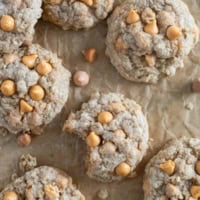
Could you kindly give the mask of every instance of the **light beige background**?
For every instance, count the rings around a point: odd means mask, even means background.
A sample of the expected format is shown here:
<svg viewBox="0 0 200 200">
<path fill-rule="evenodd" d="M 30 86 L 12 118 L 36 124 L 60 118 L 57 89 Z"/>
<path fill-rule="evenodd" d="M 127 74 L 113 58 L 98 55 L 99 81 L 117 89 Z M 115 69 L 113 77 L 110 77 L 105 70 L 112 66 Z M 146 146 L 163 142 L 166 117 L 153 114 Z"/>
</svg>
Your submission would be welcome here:
<svg viewBox="0 0 200 200">
<path fill-rule="evenodd" d="M 63 59 L 64 65 L 73 72 L 79 69 L 86 70 L 91 76 L 90 84 L 85 88 L 77 88 L 72 85 L 69 100 L 62 112 L 46 129 L 44 134 L 40 137 L 34 138 L 32 144 L 27 148 L 19 148 L 16 142 L 16 136 L 0 136 L 0 186 L 1 188 L 10 181 L 11 174 L 17 171 L 18 158 L 23 153 L 30 153 L 38 158 L 39 165 L 50 165 L 64 170 L 73 177 L 74 181 L 85 195 L 87 200 L 97 199 L 96 194 L 99 189 L 107 188 L 110 195 L 109 200 L 143 200 L 142 183 L 143 170 L 148 159 L 154 155 L 163 145 L 169 138 L 183 136 L 200 137 L 200 94 L 195 94 L 191 92 L 191 83 L 194 78 L 200 75 L 200 42 L 196 47 L 188 58 L 185 59 L 185 68 L 177 73 L 175 77 L 161 81 L 156 85 L 150 85 L 138 84 L 127 81 L 121 77 L 119 75 L 104 54 L 105 50 L 106 22 L 100 24 L 96 27 L 88 31 L 72 32 L 74 31 L 63 31 L 53 25 L 40 21 L 36 28 L 36 35 L 35 40 L 44 47 L 58 54 L 59 57 Z M 116 183 L 108 184 L 104 184 L 91 180 L 85 175 L 84 162 L 84 155 L 85 147 L 83 142 L 75 136 L 62 133 L 62 127 L 65 119 L 68 115 L 70 111 L 74 111 L 80 108 L 81 103 L 87 100 L 91 93 L 96 91 L 109 92 L 119 92 L 135 100 L 142 105 L 144 113 L 147 115 L 150 127 L 150 136 L 153 140 L 151 143 L 150 149 L 142 164 L 138 168 L 139 175 L 136 179 L 131 179 Z M 86 63 L 81 55 L 81 50 L 91 47 L 97 48 L 98 54 L 98 60 L 93 64 Z M 200 0 L 185 0 L 200 27 Z M 189 110 L 184 107 L 188 104 L 193 104 L 193 110 Z"/>
</svg>

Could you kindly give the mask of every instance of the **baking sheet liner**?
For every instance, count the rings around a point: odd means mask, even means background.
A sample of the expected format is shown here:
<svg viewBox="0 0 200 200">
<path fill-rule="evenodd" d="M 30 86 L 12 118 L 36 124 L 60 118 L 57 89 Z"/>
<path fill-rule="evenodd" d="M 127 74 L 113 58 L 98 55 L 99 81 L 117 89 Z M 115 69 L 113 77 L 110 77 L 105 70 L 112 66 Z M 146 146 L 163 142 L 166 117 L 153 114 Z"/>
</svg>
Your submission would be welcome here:
<svg viewBox="0 0 200 200">
<path fill-rule="evenodd" d="M 47 127 L 44 134 L 39 137 L 34 138 L 32 144 L 26 148 L 19 148 L 16 142 L 16 136 L 12 135 L 0 136 L 0 188 L 3 188 L 6 184 L 10 182 L 10 178 L 13 173 L 18 173 L 18 159 L 21 154 L 28 153 L 37 157 L 39 165 L 50 165 L 64 170 L 73 177 L 74 181 L 88 200 L 99 199 L 95 196 L 100 189 L 107 189 L 109 193 L 108 200 L 143 200 L 142 183 L 142 179 L 144 167 L 147 162 L 170 138 L 182 136 L 196 137 L 200 137 L 200 94 L 195 94 L 191 92 L 191 84 L 193 79 L 200 75 L 200 42 L 192 52 L 185 60 L 185 68 L 177 72 L 176 76 L 161 81 L 156 85 L 139 84 L 130 82 L 122 78 L 111 64 L 105 54 L 106 23 L 103 22 L 91 30 L 75 32 L 71 31 L 64 31 L 54 25 L 40 21 L 36 27 L 35 41 L 44 47 L 58 54 L 63 60 L 64 65 L 73 73 L 77 70 L 85 70 L 89 73 L 91 78 L 90 83 L 86 88 L 77 88 L 72 84 L 70 91 L 70 96 L 68 102 L 62 112 Z M 96 91 L 107 92 L 119 92 L 130 98 L 134 99 L 141 105 L 148 119 L 151 139 L 150 148 L 147 155 L 137 170 L 138 176 L 135 178 L 109 184 L 105 184 L 89 179 L 85 173 L 84 162 L 85 152 L 86 148 L 84 144 L 78 137 L 68 134 L 62 132 L 62 126 L 70 111 L 75 111 L 80 108 L 82 102 L 88 100 L 91 93 Z M 91 47 L 97 48 L 98 57 L 94 64 L 90 64 L 86 62 L 81 54 L 82 50 Z M 185 0 L 196 20 L 200 29 L 200 0 Z"/>
</svg>

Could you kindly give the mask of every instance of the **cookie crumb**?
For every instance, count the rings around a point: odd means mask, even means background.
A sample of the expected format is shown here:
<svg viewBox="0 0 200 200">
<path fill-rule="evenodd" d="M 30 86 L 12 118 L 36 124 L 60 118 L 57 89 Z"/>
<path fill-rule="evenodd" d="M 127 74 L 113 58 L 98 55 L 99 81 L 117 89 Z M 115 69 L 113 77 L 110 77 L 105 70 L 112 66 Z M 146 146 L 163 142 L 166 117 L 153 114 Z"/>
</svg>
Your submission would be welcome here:
<svg viewBox="0 0 200 200">
<path fill-rule="evenodd" d="M 190 103 L 186 103 L 185 106 L 186 109 L 189 110 L 193 110 L 194 106 L 191 102 Z"/>
<path fill-rule="evenodd" d="M 8 130 L 2 127 L 0 127 L 0 135 L 4 137 L 6 137 L 8 134 L 9 133 Z"/>
<path fill-rule="evenodd" d="M 18 177 L 18 175 L 15 171 L 11 176 L 11 181 L 15 181 Z"/>
<path fill-rule="evenodd" d="M 21 172 L 25 172 L 29 171 L 33 169 L 37 166 L 37 161 L 36 157 L 31 156 L 33 155 L 27 154 L 23 154 L 19 159 L 19 170 L 20 168 Z"/>
<path fill-rule="evenodd" d="M 108 198 L 109 194 L 107 189 L 103 189 L 99 190 L 99 191 L 97 195 L 99 199 L 103 200 Z"/>
</svg>

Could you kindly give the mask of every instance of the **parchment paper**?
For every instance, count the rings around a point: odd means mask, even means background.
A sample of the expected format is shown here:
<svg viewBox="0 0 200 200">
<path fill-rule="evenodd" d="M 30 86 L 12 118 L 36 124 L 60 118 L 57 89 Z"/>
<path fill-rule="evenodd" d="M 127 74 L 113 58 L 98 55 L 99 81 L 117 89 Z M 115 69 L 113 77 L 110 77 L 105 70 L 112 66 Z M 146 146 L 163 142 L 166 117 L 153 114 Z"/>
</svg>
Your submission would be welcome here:
<svg viewBox="0 0 200 200">
<path fill-rule="evenodd" d="M 162 147 L 165 142 L 171 138 L 185 135 L 191 137 L 200 137 L 200 94 L 195 94 L 191 92 L 191 86 L 192 80 L 200 75 L 200 42 L 185 61 L 185 68 L 177 72 L 176 76 L 161 81 L 156 85 L 152 85 L 138 84 L 127 81 L 121 77 L 110 63 L 104 52 L 105 50 L 106 22 L 100 24 L 96 27 L 88 31 L 72 32 L 74 31 L 63 31 L 59 28 L 51 24 L 40 21 L 36 28 L 36 32 L 35 41 L 39 43 L 44 47 L 58 54 L 63 60 L 64 64 L 72 73 L 79 69 L 86 70 L 91 76 L 90 84 L 84 88 L 71 87 L 69 100 L 62 112 L 45 130 L 45 134 L 35 138 L 30 146 L 26 148 L 19 148 L 16 142 L 16 136 L 10 135 L 4 136 L 0 136 L 0 186 L 1 188 L 10 182 L 11 173 L 18 172 L 18 159 L 21 154 L 26 153 L 30 153 L 38 158 L 38 165 L 48 165 L 57 167 L 64 170 L 73 177 L 74 181 L 88 200 L 99 199 L 95 196 L 99 190 L 106 188 L 109 193 L 109 200 L 143 200 L 142 183 L 142 179 L 144 167 L 148 160 Z M 152 139 L 148 153 L 141 165 L 138 168 L 138 175 L 135 179 L 130 179 L 120 182 L 108 184 L 102 184 L 88 178 L 85 174 L 84 162 L 85 146 L 83 142 L 75 136 L 64 133 L 62 133 L 62 126 L 70 111 L 75 111 L 80 108 L 81 103 L 87 100 L 91 93 L 96 91 L 109 92 L 119 92 L 130 98 L 132 98 L 142 105 L 144 112 L 147 116 L 150 128 L 150 136 Z M 94 64 L 87 64 L 81 54 L 82 49 L 95 47 L 98 52 L 98 58 Z M 200 29 L 200 0 L 185 0 L 197 22 Z M 186 108 L 191 106 L 195 107 L 191 110 Z"/>
</svg>

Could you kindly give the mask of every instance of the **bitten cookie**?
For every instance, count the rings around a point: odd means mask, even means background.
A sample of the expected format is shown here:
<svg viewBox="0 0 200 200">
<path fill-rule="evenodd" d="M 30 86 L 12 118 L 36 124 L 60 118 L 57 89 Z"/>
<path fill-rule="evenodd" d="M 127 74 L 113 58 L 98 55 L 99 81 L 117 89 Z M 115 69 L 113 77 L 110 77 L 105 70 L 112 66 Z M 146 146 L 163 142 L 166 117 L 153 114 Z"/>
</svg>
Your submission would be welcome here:
<svg viewBox="0 0 200 200">
<path fill-rule="evenodd" d="M 7 129 L 12 133 L 17 133 L 31 130 L 39 126 L 43 126 L 49 123 L 61 110 L 66 102 L 68 97 L 69 85 L 71 73 L 62 66 L 61 61 L 57 56 L 47 50 L 44 49 L 38 45 L 33 45 L 31 46 L 22 48 L 11 54 L 2 54 L 0 57 L 0 127 L 3 127 Z"/>
<path fill-rule="evenodd" d="M 83 104 L 81 110 L 71 114 L 66 122 L 65 121 L 64 130 L 68 133 L 74 133 L 80 136 L 86 143 L 88 148 L 87 149 L 86 164 L 88 176 L 97 180 L 104 182 L 109 182 L 122 179 L 128 176 L 130 177 L 135 175 L 134 171 L 142 159 L 146 152 L 148 145 L 148 125 L 146 119 L 141 110 L 141 107 L 133 100 L 126 98 L 122 95 L 117 93 L 101 94 L 98 93 L 91 97 L 91 98 L 88 102 Z"/>
<path fill-rule="evenodd" d="M 18 49 L 18 47 L 27 42 L 28 41 L 32 41 L 34 32 L 34 27 L 38 20 L 41 16 L 42 12 L 41 6 L 42 4 L 42 0 L 1 0 L 0 3 L 0 52 L 8 53 Z"/>
<path fill-rule="evenodd" d="M 25 175 L 17 179 L 3 189 L 0 194 L 0 200 L 23 200 L 21 199 L 34 200 L 38 199 L 41 200 L 59 200 L 63 199 L 68 200 L 85 200 L 85 198 L 81 193 L 72 183 L 72 178 L 60 170 L 51 167 L 43 166 L 42 166 L 26 173 L 25 174 Z"/>
<path fill-rule="evenodd" d="M 92 27 L 97 23 L 102 20 L 106 18 L 108 14 L 112 9 L 113 8 L 114 0 L 43 0 L 44 4 L 43 8 L 44 8 L 43 20 L 49 21 L 61 27 L 65 30 L 72 29 L 76 30 L 83 29 L 88 29 Z"/>
<path fill-rule="evenodd" d="M 180 138 L 182 139 L 174 140 L 170 141 L 158 154 L 151 159 L 145 170 L 144 184 L 143 189 L 144 187 L 145 200 L 169 200 L 167 199 L 176 200 L 191 200 L 200 199 L 200 139 L 194 138 Z"/>
<path fill-rule="evenodd" d="M 177 69 L 184 66 L 183 61 L 184 57 L 189 54 L 191 50 L 199 40 L 199 31 L 195 22 L 186 5 L 180 0 L 131 0 L 126 0 L 119 6 L 115 10 L 108 20 L 108 32 L 106 42 L 107 46 L 106 53 L 110 58 L 111 62 L 123 77 L 131 81 L 151 83 L 157 83 L 160 78 L 175 75 Z"/>
</svg>

